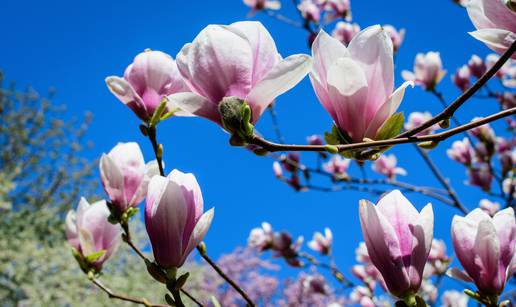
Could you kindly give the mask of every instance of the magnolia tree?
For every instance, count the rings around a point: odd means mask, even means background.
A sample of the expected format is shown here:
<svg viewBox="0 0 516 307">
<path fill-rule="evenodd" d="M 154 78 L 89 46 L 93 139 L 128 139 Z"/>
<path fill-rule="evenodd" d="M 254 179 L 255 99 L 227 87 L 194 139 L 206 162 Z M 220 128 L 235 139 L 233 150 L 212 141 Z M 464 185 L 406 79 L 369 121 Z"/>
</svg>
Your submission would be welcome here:
<svg viewBox="0 0 516 307">
<path fill-rule="evenodd" d="M 516 220 L 514 216 L 515 174 L 516 84 L 516 4 L 513 0 L 485 0 L 455 1 L 464 8 L 477 31 L 469 33 L 495 52 L 484 59 L 475 55 L 450 78 L 463 93 L 449 105 L 437 88 L 445 73 L 438 51 L 417 55 L 413 70 L 401 73 L 405 83 L 394 88 L 394 55 L 402 46 L 405 30 L 386 25 L 363 26 L 353 22 L 349 0 L 311 0 L 293 1 L 298 20 L 291 19 L 279 13 L 281 2 L 272 0 L 244 0 L 252 14 L 263 13 L 307 32 L 311 55 L 299 54 L 281 57 L 268 30 L 259 22 L 241 21 L 226 25 L 208 25 L 173 57 L 161 51 L 146 50 L 137 55 L 121 77 L 106 77 L 107 88 L 142 121 L 139 129 L 149 140 L 155 154 L 152 161 L 146 160 L 137 143 L 120 143 L 100 158 L 100 176 L 107 200 L 92 202 L 81 198 L 76 210 L 66 215 L 66 234 L 80 267 L 92 282 L 111 297 L 147 306 L 163 306 L 137 296 L 116 293 L 100 281 L 104 265 L 122 244 L 129 246 L 141 259 L 153 279 L 168 290 L 164 300 L 169 306 L 214 305 L 343 306 L 353 304 L 364 306 L 435 306 L 441 281 L 444 275 L 459 280 L 464 292 L 449 290 L 441 294 L 443 306 L 466 306 L 469 299 L 486 306 L 510 306 L 511 293 L 503 291 L 515 271 Z M 212 260 L 203 241 L 215 217 L 214 208 L 204 208 L 202 191 L 194 175 L 176 169 L 165 171 L 163 147 L 157 137 L 160 122 L 177 116 L 197 116 L 210 120 L 229 134 L 229 143 L 273 159 L 273 170 L 276 177 L 296 190 L 357 190 L 379 196 L 376 204 L 364 198 L 357 206 L 364 241 L 356 250 L 358 264 L 352 267 L 353 281 L 338 268 L 332 255 L 333 243 L 332 231 L 316 232 L 305 250 L 302 238 L 295 240 L 288 232 L 276 232 L 268 222 L 250 231 L 249 248 L 216 261 Z M 320 103 L 333 119 L 333 127 L 322 136 L 308 136 L 306 145 L 284 143 L 279 127 L 274 127 L 281 142 L 271 142 L 254 128 L 268 109 L 275 120 L 274 101 L 308 75 Z M 446 177 L 427 153 L 445 139 L 458 138 L 447 151 L 449 158 L 466 167 L 470 185 L 477 186 L 500 202 L 483 199 L 476 209 L 464 206 Z M 397 176 L 406 174 L 393 154 L 386 153 L 392 146 L 412 143 L 440 184 L 440 187 L 424 187 L 397 180 Z M 450 205 L 457 210 L 450 227 L 454 253 L 461 266 L 451 267 L 451 259 L 442 240 L 433 239 L 434 217 L 440 213 L 430 203 L 418 212 L 403 192 L 420 193 L 430 200 Z M 443 111 L 433 115 L 424 110 L 410 114 L 407 121 L 399 110 L 405 91 L 419 85 L 443 104 Z M 260 273 L 270 265 L 260 261 L 258 255 L 269 251 L 293 268 L 306 268 L 295 281 L 285 282 L 282 294 L 277 294 L 278 280 Z M 203 287 L 212 299 L 196 296 L 184 265 L 195 249 L 215 274 L 206 275 Z M 453 114 L 473 97 L 497 100 L 500 107 L 498 112 L 474 118 L 468 123 L 460 123 Z M 144 252 L 133 239 L 130 229 L 131 220 L 141 202 L 145 202 L 144 219 L 153 257 Z M 311 152 L 318 157 L 314 166 L 302 163 L 301 152 Z M 507 130 L 495 132 L 489 123 L 504 119 Z M 363 176 L 352 176 L 347 170 L 353 162 L 361 168 Z M 335 281 L 334 285 L 312 268 L 327 269 Z M 365 170 L 368 165 L 384 179 L 369 179 Z M 310 179 L 315 176 L 328 178 L 327 185 L 314 185 Z M 493 182 L 498 183 L 499 191 L 491 188 Z M 324 28 L 335 27 L 329 35 Z"/>
</svg>

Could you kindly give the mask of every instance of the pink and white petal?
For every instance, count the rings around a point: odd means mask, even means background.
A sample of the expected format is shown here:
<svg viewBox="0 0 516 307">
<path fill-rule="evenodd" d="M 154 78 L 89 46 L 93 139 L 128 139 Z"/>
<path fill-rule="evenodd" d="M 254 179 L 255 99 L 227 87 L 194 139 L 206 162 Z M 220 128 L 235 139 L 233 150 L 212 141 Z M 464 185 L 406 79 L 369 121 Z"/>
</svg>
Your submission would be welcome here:
<svg viewBox="0 0 516 307">
<path fill-rule="evenodd" d="M 473 280 L 469 275 L 468 277 L 467 273 L 457 268 L 452 268 L 447 270 L 446 275 L 457 280 L 458 280 L 466 282 L 473 282 Z"/>
<path fill-rule="evenodd" d="M 245 99 L 251 106 L 253 113 L 253 123 L 256 123 L 267 106 L 278 96 L 291 89 L 305 77 L 311 69 L 312 65 L 312 60 L 308 55 L 300 54 L 296 54 L 288 57 L 282 60 L 267 73 L 252 89 L 249 94 Z"/>
<path fill-rule="evenodd" d="M 367 100 L 367 108 L 368 112 L 374 112 L 387 100 L 392 93 L 394 88 L 394 75 L 393 52 L 392 40 L 380 25 L 375 25 L 367 28 L 358 33 L 351 41 L 348 48 L 352 58 L 361 64 L 366 76 L 369 88 L 369 92 Z"/>
<path fill-rule="evenodd" d="M 311 82 L 315 93 L 319 101 L 329 114 L 336 122 L 337 118 L 337 117 L 334 106 L 329 96 L 326 86 L 324 86 L 319 82 L 317 78 L 313 73 L 313 71 L 311 72 L 309 76 Z"/>
<path fill-rule="evenodd" d="M 484 0 L 470 0 L 466 7 L 469 16 L 472 22 L 477 29 L 492 28 L 496 27 L 494 23 L 486 17 L 484 7 Z"/>
<path fill-rule="evenodd" d="M 83 222 L 85 213 L 91 205 L 89 203 L 84 197 L 81 197 L 76 212 L 77 227 L 78 229 L 83 227 Z"/>
<path fill-rule="evenodd" d="M 65 230 L 67 239 L 70 245 L 76 249 L 79 250 L 80 247 L 79 236 L 77 228 L 77 223 L 75 211 L 71 210 L 67 213 L 65 220 Z"/>
<path fill-rule="evenodd" d="M 114 76 L 110 76 L 105 79 L 106 84 L 111 93 L 116 96 L 119 100 L 130 108 L 139 117 L 143 120 L 147 120 L 148 114 L 147 110 L 140 96 L 136 92 L 132 86 L 124 79 L 119 77 Z"/>
<path fill-rule="evenodd" d="M 495 1 L 484 0 L 483 3 L 485 16 L 496 25 L 496 28 L 507 30 L 512 32 L 516 32 L 516 13 L 507 7 L 509 6 L 505 4 L 505 0 Z"/>
<path fill-rule="evenodd" d="M 483 29 L 468 33 L 473 36 L 473 37 L 482 42 L 488 47 L 494 51 L 501 54 L 505 52 L 512 44 L 516 39 L 516 34 L 512 32 L 506 30 L 498 29 L 490 29 Z M 511 58 L 516 60 L 516 54 L 513 54 Z"/>
<path fill-rule="evenodd" d="M 184 262 L 192 250 L 203 240 L 207 233 L 211 225 L 214 215 L 214 208 L 211 208 L 201 216 L 195 227 L 186 247 L 183 253 L 183 257 L 182 261 Z"/>
<path fill-rule="evenodd" d="M 489 220 L 484 220 L 479 223 L 474 247 L 475 255 L 475 263 L 480 269 L 478 282 L 487 283 L 491 287 L 496 288 L 500 286 L 501 280 L 498 280 L 499 261 L 500 253 L 500 245 L 493 222 Z"/>
<path fill-rule="evenodd" d="M 221 122 L 220 115 L 218 109 L 218 104 L 207 99 L 201 96 L 194 93 L 186 92 L 181 92 L 183 93 L 178 93 L 167 96 L 167 108 L 170 110 L 176 110 L 175 115 L 178 116 L 197 116 L 205 118 L 210 120 L 218 124 L 222 123 Z"/>
<path fill-rule="evenodd" d="M 312 55 L 314 62 L 312 73 L 316 78 L 320 84 L 326 84 L 327 82 L 326 78 L 328 73 L 329 68 L 338 58 L 350 56 L 349 52 L 345 46 L 338 40 L 334 38 L 329 35 L 322 29 L 318 34 L 312 45 Z"/>
<path fill-rule="evenodd" d="M 382 214 L 378 212 L 372 203 L 366 200 L 360 200 L 360 219 L 362 231 L 370 259 L 379 271 L 386 282 L 386 284 L 390 286 L 389 291 L 394 294 L 401 294 L 400 291 L 405 291 L 410 285 L 407 272 L 404 266 L 399 243 L 396 233 L 393 227 Z"/>
<path fill-rule="evenodd" d="M 396 89 L 389 98 L 380 108 L 376 113 L 374 117 L 369 124 L 366 131 L 366 137 L 374 139 L 378 131 L 385 121 L 396 112 L 403 99 L 405 91 L 408 86 L 414 87 L 414 82 L 410 81 L 405 81 L 400 87 Z"/>
<path fill-rule="evenodd" d="M 115 162 L 109 155 L 103 154 L 100 160 L 100 171 L 101 179 L 103 186 L 111 201 L 124 205 L 126 204 L 124 182 L 124 177 L 119 167 Z"/>
<path fill-rule="evenodd" d="M 500 248 L 500 264 L 504 266 L 504 267 L 508 267 L 510 264 L 514 255 L 516 240 L 516 225 L 514 213 L 513 209 L 509 207 L 496 213 L 493 218 L 493 222 L 499 242 Z"/>
<path fill-rule="evenodd" d="M 242 21 L 233 23 L 229 26 L 236 28 L 245 34 L 249 42 L 253 53 L 252 86 L 256 85 L 260 80 L 264 78 L 269 71 L 280 62 L 281 58 L 278 52 L 274 41 L 270 34 L 261 22 L 251 21 Z"/>
<path fill-rule="evenodd" d="M 410 71 L 406 70 L 403 70 L 401 74 L 403 79 L 406 81 L 415 81 L 416 79 L 416 77 L 414 73 Z"/>
<path fill-rule="evenodd" d="M 412 228 L 413 241 L 412 244 L 412 253 L 410 259 L 409 277 L 411 281 L 411 287 L 414 289 L 418 289 L 423 277 L 423 272 L 431 247 L 433 238 L 434 216 L 431 204 L 427 204 L 422 210 Z"/>
</svg>

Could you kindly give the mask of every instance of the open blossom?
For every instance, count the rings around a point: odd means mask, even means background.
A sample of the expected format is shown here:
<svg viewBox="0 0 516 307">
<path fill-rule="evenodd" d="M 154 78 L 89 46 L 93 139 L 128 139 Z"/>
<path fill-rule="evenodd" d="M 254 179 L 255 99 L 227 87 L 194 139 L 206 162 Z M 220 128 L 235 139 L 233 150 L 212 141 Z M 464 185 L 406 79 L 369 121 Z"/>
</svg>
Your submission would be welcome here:
<svg viewBox="0 0 516 307">
<path fill-rule="evenodd" d="M 329 161 L 323 164 L 323 169 L 327 172 L 336 176 L 345 177 L 347 177 L 347 171 L 350 165 L 351 161 L 350 159 L 343 158 L 339 155 L 333 155 Z"/>
<path fill-rule="evenodd" d="M 260 251 L 263 251 L 271 247 L 273 236 L 272 228 L 270 224 L 266 222 L 262 222 L 261 228 L 256 228 L 252 229 L 249 235 L 248 240 L 248 246 L 254 248 Z"/>
<path fill-rule="evenodd" d="M 243 0 L 244 4 L 251 8 L 253 13 L 254 12 L 255 12 L 266 9 L 271 10 L 277 10 L 281 8 L 281 2 L 276 0 Z"/>
<path fill-rule="evenodd" d="M 181 267 L 190 253 L 204 238 L 211 224 L 214 213 L 213 208 L 203 214 L 203 198 L 200 188 L 194 175 L 183 173 L 174 169 L 167 177 L 159 176 L 154 176 L 149 184 L 145 210 L 145 223 L 156 262 L 163 268 Z"/>
<path fill-rule="evenodd" d="M 192 42 L 185 45 L 177 56 L 177 64 L 180 72 L 193 93 L 181 93 L 168 96 L 169 104 L 192 114 L 209 119 L 218 124 L 223 124 L 219 110 L 219 105 L 225 97 L 235 97 L 246 101 L 252 109 L 252 122 L 256 123 L 265 109 L 272 103 L 275 98 L 293 87 L 309 72 L 311 65 L 311 58 L 307 55 L 301 54 L 293 55 L 284 59 L 278 53 L 275 43 L 270 34 L 260 22 L 245 21 L 234 23 L 230 25 L 210 25 L 203 29 Z"/>
<path fill-rule="evenodd" d="M 290 266 L 297 267 L 301 267 L 303 264 L 298 257 L 298 253 L 302 246 L 304 239 L 302 236 L 298 237 L 293 243 L 291 235 L 286 232 L 275 232 L 272 237 L 271 248 L 273 250 L 276 257 L 282 257 Z"/>
<path fill-rule="evenodd" d="M 104 251 L 104 254 L 94 261 L 91 265 L 99 271 L 102 267 L 103 263 L 108 260 L 117 249 L 121 241 L 121 235 L 122 231 L 120 225 L 111 224 L 108 220 L 110 214 L 105 201 L 99 201 L 90 205 L 85 198 L 81 198 L 76 212 L 70 210 L 66 216 L 65 227 L 67 239 L 71 246 L 84 258 L 97 253 Z"/>
<path fill-rule="evenodd" d="M 333 238 L 331 230 L 329 228 L 325 228 L 324 232 L 324 236 L 323 234 L 319 232 L 315 232 L 313 236 L 313 239 L 309 242 L 308 243 L 308 247 L 311 249 L 324 255 L 328 255 L 331 251 L 332 244 L 333 242 Z"/>
<path fill-rule="evenodd" d="M 402 76 L 405 80 L 410 81 L 414 81 L 416 85 L 421 85 L 424 89 L 429 90 L 433 90 L 435 87 L 442 79 L 446 73 L 442 66 L 442 63 L 439 52 L 429 52 L 425 54 L 419 52 L 416 56 L 414 66 L 414 73 L 406 70 L 402 71 Z"/>
<path fill-rule="evenodd" d="M 465 165 L 472 165 L 475 154 L 474 150 L 468 138 L 464 138 L 461 142 L 461 140 L 454 141 L 451 148 L 447 150 L 447 154 L 449 158 Z"/>
<path fill-rule="evenodd" d="M 298 4 L 297 8 L 301 13 L 301 14 L 305 20 L 317 23 L 319 22 L 321 15 L 321 8 L 312 0 L 303 0 Z"/>
<path fill-rule="evenodd" d="M 326 18 L 327 23 L 336 19 L 343 18 L 348 21 L 349 20 L 351 20 L 351 11 L 350 0 L 325 0 L 324 10 L 328 12 Z"/>
<path fill-rule="evenodd" d="M 451 77 L 454 84 L 462 91 L 466 91 L 470 86 L 470 77 L 471 75 L 469 67 L 465 65 L 458 69 L 457 70 Z"/>
<path fill-rule="evenodd" d="M 477 31 L 469 32 L 473 37 L 487 45 L 491 49 L 499 53 L 505 52 L 512 44 L 516 39 L 516 12 L 507 5 L 501 0 L 471 0 L 466 6 L 468 14 Z M 514 53 L 511 58 L 516 59 L 516 55 Z"/>
<path fill-rule="evenodd" d="M 444 240 L 434 239 L 432 242 L 430 252 L 428 256 L 427 264 L 427 268 L 425 268 L 425 276 L 428 276 L 436 274 L 444 274 L 449 265 L 451 260 L 446 254 L 446 246 Z"/>
<path fill-rule="evenodd" d="M 456 278 L 460 279 L 467 282 L 474 282 L 481 294 L 486 295 L 498 295 L 503 291 L 507 279 L 511 277 L 516 268 L 513 262 L 516 240 L 516 225 L 513 208 L 508 208 L 498 212 L 492 217 L 479 208 L 477 208 L 464 217 L 460 216 L 454 216 L 451 228 L 452 239 L 456 255 L 465 271 L 465 272 L 455 269 L 450 270 L 449 274 Z"/>
<path fill-rule="evenodd" d="M 466 171 L 469 178 L 468 184 L 474 186 L 479 186 L 482 190 L 487 192 L 491 190 L 491 184 L 493 179 L 493 175 L 488 165 L 482 164 L 479 166 L 470 168 Z"/>
<path fill-rule="evenodd" d="M 338 22 L 337 22 L 333 31 L 332 32 L 332 37 L 338 40 L 345 45 L 348 46 L 351 41 L 355 35 L 356 35 L 360 32 L 360 28 L 359 24 L 340 21 Z"/>
<path fill-rule="evenodd" d="M 122 213 L 126 211 L 129 207 L 135 207 L 142 201 L 146 194 L 148 183 L 153 176 L 159 173 L 157 162 L 153 161 L 146 164 L 139 146 L 137 143 L 131 142 L 129 143 L 119 143 L 107 154 L 103 154 L 100 160 L 100 173 L 103 186 L 110 199 L 110 202 Z"/>
<path fill-rule="evenodd" d="M 394 52 L 396 53 L 399 49 L 404 40 L 405 34 L 405 29 L 401 28 L 403 29 L 398 30 L 391 25 L 384 25 L 383 28 L 391 39 L 393 44 Z"/>
<path fill-rule="evenodd" d="M 394 179 L 396 175 L 400 175 L 404 176 L 407 174 L 406 170 L 400 167 L 397 167 L 397 159 L 394 154 L 386 155 L 382 155 L 373 163 L 372 167 L 373 171 L 378 173 L 384 175 L 390 179 Z"/>
<path fill-rule="evenodd" d="M 426 205 L 419 213 L 414 207 L 402 194 L 399 190 L 394 190 L 381 198 L 376 206 L 366 200 L 360 200 L 360 220 L 362 231 L 370 259 L 380 272 L 389 292 L 395 296 L 400 297 L 418 292 L 423 278 L 423 272 L 430 249 L 433 237 L 433 212 L 431 204 Z"/>
<path fill-rule="evenodd" d="M 155 111 L 165 96 L 180 92 L 187 92 L 189 90 L 180 75 L 175 62 L 173 58 L 167 54 L 160 51 L 146 51 L 137 55 L 134 59 L 133 63 L 126 68 L 123 78 L 112 76 L 106 78 L 106 83 L 109 89 L 120 101 L 126 105 L 142 120 L 146 122 L 150 120 Z"/>
<path fill-rule="evenodd" d="M 429 120 L 433 118 L 430 112 L 412 112 L 409 116 L 407 123 L 404 124 L 404 128 L 407 130 L 410 130 L 415 128 L 421 125 Z M 437 129 L 440 127 L 438 125 L 434 125 L 416 134 L 417 135 L 419 136 L 431 134 Z"/>
<path fill-rule="evenodd" d="M 360 142 L 365 138 L 375 139 L 378 131 L 385 121 L 394 114 L 400 104 L 407 86 L 411 85 L 411 82 L 406 82 L 394 92 L 393 53 L 392 43 L 385 31 L 377 25 L 366 28 L 355 36 L 347 47 L 323 31 L 319 33 L 312 47 L 314 66 L 310 76 L 311 81 L 320 102 L 333 119 L 337 127 L 354 142 Z"/>
<path fill-rule="evenodd" d="M 447 290 L 449 291 L 444 291 L 441 298 L 441 306 L 444 307 L 467 307 L 468 305 L 468 297 L 465 293 L 453 290 Z"/>
<path fill-rule="evenodd" d="M 487 69 L 486 65 L 482 59 L 478 56 L 476 55 L 472 55 L 467 65 L 469 69 L 469 70 L 474 77 L 479 78 L 485 73 Z"/>
<path fill-rule="evenodd" d="M 479 208 L 491 216 L 493 216 L 500 210 L 501 206 L 498 202 L 493 202 L 487 199 L 481 199 L 479 203 Z"/>
</svg>

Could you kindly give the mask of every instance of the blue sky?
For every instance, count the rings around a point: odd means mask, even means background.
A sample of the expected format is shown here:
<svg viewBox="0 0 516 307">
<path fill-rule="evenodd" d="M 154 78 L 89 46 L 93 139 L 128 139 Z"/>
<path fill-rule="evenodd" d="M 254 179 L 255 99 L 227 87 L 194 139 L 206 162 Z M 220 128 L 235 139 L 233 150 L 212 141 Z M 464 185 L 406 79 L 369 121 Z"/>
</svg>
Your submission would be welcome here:
<svg viewBox="0 0 516 307">
<path fill-rule="evenodd" d="M 41 92 L 54 85 L 58 91 L 56 101 L 68 104 L 68 116 L 80 116 L 86 111 L 92 111 L 95 117 L 87 136 L 95 143 L 94 149 L 86 153 L 89 158 L 96 158 L 120 141 L 138 141 L 148 160 L 153 157 L 150 145 L 138 130 L 138 119 L 109 93 L 103 79 L 110 75 L 121 75 L 136 54 L 147 48 L 165 51 L 173 56 L 204 27 L 211 23 L 225 24 L 245 19 L 248 9 L 239 0 L 205 1 L 121 1 L 41 1 L 7 0 L 0 2 L 0 26 L 2 30 L 0 54 L 0 66 L 7 78 L 17 80 L 19 86 L 31 85 Z M 206 207 L 216 207 L 214 223 L 206 239 L 209 253 L 213 255 L 231 251 L 235 246 L 245 244 L 250 229 L 267 220 L 278 230 L 284 229 L 309 239 L 314 231 L 329 227 L 334 231 L 336 247 L 334 251 L 337 263 L 344 270 L 354 263 L 354 249 L 361 240 L 358 212 L 358 200 L 362 198 L 375 199 L 371 196 L 355 192 L 323 193 L 317 192 L 297 193 L 275 179 L 271 170 L 271 160 L 228 145 L 228 136 L 212 123 L 202 119 L 174 118 L 160 125 L 158 138 L 164 145 L 167 169 L 177 168 L 196 175 L 204 193 Z M 401 69 L 411 69 L 416 52 L 440 51 L 445 67 L 449 73 L 438 87 L 449 102 L 460 93 L 450 82 L 450 73 L 468 60 L 472 52 L 484 57 L 490 50 L 467 34 L 473 27 L 465 11 L 448 0 L 442 0 L 424 3 L 417 1 L 352 0 L 353 18 L 363 27 L 375 24 L 389 24 L 407 29 L 406 39 L 396 59 L 396 85 L 401 84 Z M 309 82 L 306 78 L 295 88 L 278 99 L 277 110 L 283 132 L 289 142 L 303 143 L 307 134 L 321 134 L 331 127 L 331 120 L 317 101 Z M 275 39 L 280 53 L 285 56 L 295 53 L 308 53 L 305 32 L 259 14 L 254 18 L 263 22 Z M 464 186 L 465 175 L 463 167 L 450 161 L 443 153 L 452 141 L 448 141 L 430 154 L 452 180 L 461 200 L 470 208 L 474 208 L 482 195 L 477 188 Z M 422 185 L 439 186 L 412 147 L 403 145 L 391 151 L 398 155 L 400 165 L 410 172 L 403 180 Z M 407 91 L 401 109 L 406 114 L 414 110 L 436 112 L 441 109 L 439 102 L 432 96 L 418 88 Z M 458 212 L 441 203 L 434 202 L 436 217 L 435 237 L 445 239 L 450 250 L 449 227 L 452 216 Z M 479 114 L 485 115 L 496 110 L 496 102 L 487 100 L 472 100 L 457 114 L 464 122 Z M 267 136 L 274 138 L 269 118 L 266 113 L 257 127 Z M 420 208 L 430 200 L 411 193 L 408 198 Z M 289 1 L 285 1 L 283 14 L 296 18 L 295 12 Z M 303 155 L 305 161 L 312 161 L 313 155 Z"/>
</svg>

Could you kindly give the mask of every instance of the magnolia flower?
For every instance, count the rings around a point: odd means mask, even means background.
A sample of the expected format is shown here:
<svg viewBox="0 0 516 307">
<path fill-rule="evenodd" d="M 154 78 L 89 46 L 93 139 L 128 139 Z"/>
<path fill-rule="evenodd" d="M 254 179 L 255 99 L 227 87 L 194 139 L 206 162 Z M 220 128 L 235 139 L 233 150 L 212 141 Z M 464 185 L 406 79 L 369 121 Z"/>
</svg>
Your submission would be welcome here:
<svg viewBox="0 0 516 307">
<path fill-rule="evenodd" d="M 429 120 L 433 118 L 433 116 L 428 112 L 412 112 L 409 116 L 407 123 L 405 123 L 404 127 L 406 130 L 410 130 L 415 128 L 421 125 Z M 440 127 L 438 125 L 434 125 L 416 134 L 417 135 L 419 136 L 431 134 L 437 129 Z"/>
<path fill-rule="evenodd" d="M 264 221 L 261 228 L 256 228 L 252 229 L 248 238 L 248 246 L 254 248 L 260 251 L 263 251 L 271 247 L 273 236 L 272 228 L 270 224 Z"/>
<path fill-rule="evenodd" d="M 466 6 L 468 14 L 477 31 L 469 32 L 473 37 L 487 45 L 491 49 L 499 53 L 505 52 L 512 44 L 516 39 L 516 12 L 508 6 L 501 0 L 471 0 Z M 516 54 L 513 54 L 511 58 L 516 59 Z"/>
<path fill-rule="evenodd" d="M 358 304 L 362 307 L 374 307 L 376 306 L 373 300 L 374 295 L 369 288 L 362 286 L 355 286 L 350 294 L 350 297 L 351 301 Z"/>
<path fill-rule="evenodd" d="M 491 190 L 491 184 L 493 179 L 493 175 L 488 165 L 486 164 L 481 164 L 480 166 L 467 169 L 467 174 L 469 178 L 467 184 L 480 187 L 483 191 L 487 192 Z"/>
<path fill-rule="evenodd" d="M 176 63 L 172 57 L 167 54 L 160 51 L 146 51 L 137 55 L 134 59 L 133 63 L 126 68 L 123 78 L 113 76 L 107 77 L 105 81 L 109 89 L 120 101 L 126 105 L 142 120 L 148 122 L 161 102 L 168 95 L 180 92 L 187 92 L 188 88 L 179 74 Z M 177 110 L 169 109 L 169 111 L 177 111 L 179 116 L 182 113 Z"/>
<path fill-rule="evenodd" d="M 265 109 L 272 103 L 275 98 L 295 86 L 309 72 L 312 62 L 309 56 L 302 54 L 293 55 L 284 59 L 279 55 L 274 41 L 262 24 L 258 22 L 245 21 L 234 23 L 228 26 L 222 25 L 209 25 L 200 32 L 192 43 L 186 44 L 177 55 L 177 64 L 180 72 L 191 89 L 194 93 L 181 93 L 168 96 L 170 105 L 178 107 L 192 114 L 209 119 L 220 125 L 222 121 L 219 111 L 219 105 L 225 97 L 236 97 L 248 103 L 252 110 L 252 122 L 256 123 Z"/>
<path fill-rule="evenodd" d="M 419 290 L 423 276 L 423 272 L 430 249 L 433 237 L 433 212 L 431 203 L 426 206 L 419 213 L 415 208 L 402 194 L 399 190 L 394 190 L 381 198 L 376 206 L 366 200 L 360 200 L 360 220 L 362 231 L 370 259 L 380 272 L 387 288 L 390 293 L 400 298 L 415 293 Z"/>
<path fill-rule="evenodd" d="M 499 60 L 500 56 L 496 54 L 490 54 L 486 56 L 485 64 L 486 62 L 486 69 L 488 70 L 492 68 L 498 60 Z M 510 65 L 510 60 L 509 60 L 496 72 L 496 76 L 501 79 L 503 79 L 507 73 L 508 70 Z"/>
<path fill-rule="evenodd" d="M 334 155 L 329 161 L 323 164 L 323 169 L 327 172 L 334 175 L 343 177 L 347 177 L 347 171 L 350 165 L 351 161 L 350 159 L 343 158 L 339 155 Z"/>
<path fill-rule="evenodd" d="M 464 138 L 462 141 L 458 140 L 453 142 L 451 148 L 447 150 L 447 154 L 449 158 L 457 162 L 461 163 L 465 165 L 471 165 L 473 161 L 474 157 L 474 150 L 468 138 Z"/>
<path fill-rule="evenodd" d="M 474 77 L 479 78 L 485 73 L 487 68 L 485 63 L 484 62 L 480 57 L 476 55 L 472 55 L 467 65 L 469 69 L 469 70 Z"/>
<path fill-rule="evenodd" d="M 400 29 L 399 31 L 391 25 L 384 25 L 383 27 L 391 39 L 393 44 L 394 52 L 396 53 L 399 49 L 401 45 L 403 42 L 405 35 L 405 29 Z"/>
<path fill-rule="evenodd" d="M 444 291 L 441 297 L 441 306 L 444 307 L 467 307 L 468 305 L 468 297 L 465 293 L 453 290 L 446 290 L 448 291 Z"/>
<path fill-rule="evenodd" d="M 324 236 L 323 234 L 319 232 L 315 232 L 313 236 L 313 239 L 309 242 L 308 243 L 308 247 L 313 250 L 320 253 L 321 254 L 326 255 L 330 254 L 333 241 L 333 238 L 331 230 L 329 228 L 325 228 L 324 232 Z"/>
<path fill-rule="evenodd" d="M 133 142 L 128 143 L 119 143 L 107 154 L 103 154 L 100 160 L 100 172 L 102 184 L 112 203 L 121 213 L 125 212 L 129 207 L 136 207 L 143 199 L 147 192 L 147 186 L 150 178 L 159 173 L 158 166 L 156 161 L 149 162 L 146 166 L 142 153 L 138 144 Z"/>
<path fill-rule="evenodd" d="M 354 23 L 350 23 L 342 21 L 338 21 L 340 22 L 337 22 L 333 31 L 332 32 L 332 37 L 338 40 L 345 45 L 348 46 L 351 41 L 355 35 L 357 35 L 360 31 L 360 27 L 358 24 Z"/>
<path fill-rule="evenodd" d="M 374 289 L 378 280 L 382 282 L 379 272 L 374 265 L 370 264 L 366 264 L 362 265 L 354 265 L 351 270 L 352 274 L 360 280 L 371 289 Z"/>
<path fill-rule="evenodd" d="M 503 290 L 507 279 L 511 277 L 516 268 L 512 262 L 515 248 L 516 238 L 516 225 L 513 208 L 508 208 L 500 211 L 491 217 L 481 209 L 477 208 L 464 217 L 460 216 L 454 216 L 451 228 L 452 239 L 456 255 L 465 270 L 465 272 L 455 268 L 447 272 L 453 277 L 468 282 L 474 282 L 481 294 L 486 295 L 499 295 Z"/>
<path fill-rule="evenodd" d="M 404 176 L 407 174 L 406 170 L 400 167 L 397 167 L 397 157 L 393 154 L 388 155 L 383 155 L 378 158 L 372 165 L 372 170 L 380 174 L 384 175 L 390 179 L 394 179 L 397 174 Z"/>
<path fill-rule="evenodd" d="M 277 10 L 281 8 L 281 2 L 276 0 L 243 0 L 244 4 L 252 9 L 252 13 L 262 10 L 266 9 L 271 10 Z"/>
<path fill-rule="evenodd" d="M 386 32 L 378 25 L 377 25 L 366 28 L 354 37 L 347 48 L 336 39 L 321 30 L 312 46 L 312 52 L 314 60 L 314 65 L 310 78 L 318 99 L 334 120 L 336 126 L 354 142 L 360 142 L 365 138 L 375 139 L 378 131 L 385 121 L 394 114 L 402 100 L 406 87 L 413 83 L 406 82 L 394 92 L 393 53 L 392 43 Z"/>
<path fill-rule="evenodd" d="M 429 52 L 425 54 L 419 53 L 416 55 L 414 67 L 414 73 L 406 70 L 402 71 L 402 76 L 405 80 L 409 81 L 413 81 L 417 84 L 422 86 L 426 90 L 433 90 L 435 87 L 442 79 L 446 73 L 442 66 L 442 63 L 439 52 Z"/>
<path fill-rule="evenodd" d="M 355 256 L 356 261 L 363 263 L 367 263 L 365 264 L 371 263 L 365 242 L 360 242 L 358 247 L 355 249 L 355 253 L 356 257 Z"/>
<path fill-rule="evenodd" d="M 453 83 L 463 92 L 467 90 L 470 86 L 470 78 L 471 74 L 468 66 L 464 65 L 462 67 L 456 70 L 455 74 L 453 74 L 451 78 L 452 78 Z"/>
<path fill-rule="evenodd" d="M 443 240 L 433 239 L 430 252 L 428 256 L 427 266 L 424 272 L 425 276 L 429 277 L 435 274 L 439 275 L 444 274 L 449 266 L 451 260 L 446 254 L 446 246 Z"/>
<path fill-rule="evenodd" d="M 321 15 L 321 10 L 319 6 L 312 0 L 303 0 L 298 4 L 297 8 L 301 14 L 304 19 L 308 21 L 318 23 L 320 19 Z"/>
<path fill-rule="evenodd" d="M 121 240 L 121 228 L 118 224 L 114 225 L 107 221 L 110 214 L 105 201 L 99 201 L 90 205 L 85 198 L 81 198 L 76 212 L 70 210 L 66 216 L 65 223 L 66 236 L 70 245 L 85 259 L 93 255 L 99 254 L 100 256 L 88 264 L 97 270 L 101 269 L 104 262 L 108 260 L 117 249 Z"/>
<path fill-rule="evenodd" d="M 492 217 L 493 216 L 500 210 L 501 206 L 498 202 L 493 202 L 487 199 L 481 199 L 479 203 L 479 208 L 488 214 Z"/>
<path fill-rule="evenodd" d="M 200 188 L 194 175 L 190 173 L 186 174 L 174 169 L 167 177 L 155 176 L 150 181 L 146 200 L 145 215 L 145 223 L 156 262 L 163 268 L 177 268 L 182 266 L 190 253 L 204 238 L 211 224 L 214 212 L 213 208 L 203 214 L 203 198 Z"/>
<path fill-rule="evenodd" d="M 336 19 L 343 18 L 346 20 L 350 20 L 351 18 L 351 13 L 350 0 L 329 0 L 325 1 L 324 9 L 329 12 L 325 19 L 328 22 L 332 21 Z"/>
</svg>

